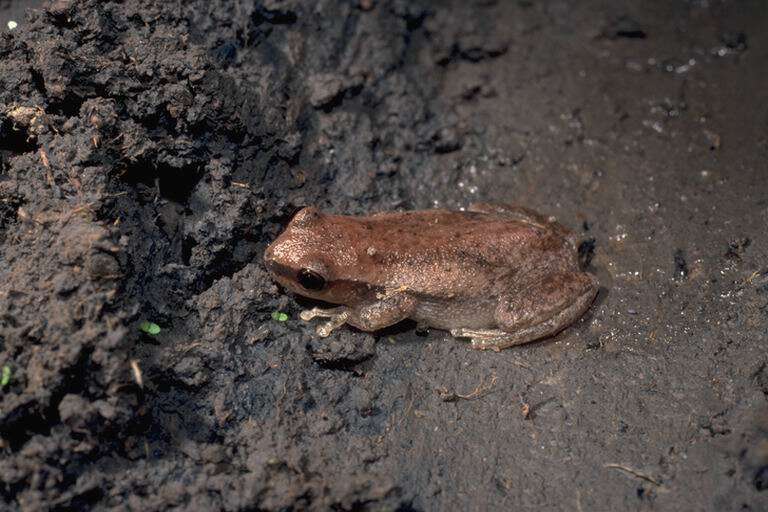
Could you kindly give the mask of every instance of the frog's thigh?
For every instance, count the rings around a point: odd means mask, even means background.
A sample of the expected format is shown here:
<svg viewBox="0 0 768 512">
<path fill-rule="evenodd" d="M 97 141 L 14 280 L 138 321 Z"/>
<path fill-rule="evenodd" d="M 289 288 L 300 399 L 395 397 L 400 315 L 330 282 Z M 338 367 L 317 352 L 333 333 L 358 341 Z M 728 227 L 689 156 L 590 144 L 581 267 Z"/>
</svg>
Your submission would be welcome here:
<svg viewBox="0 0 768 512">
<path fill-rule="evenodd" d="M 556 334 L 579 318 L 592 302 L 597 291 L 597 282 L 591 275 L 581 272 L 561 272 L 552 274 L 533 284 L 521 292 L 509 298 L 501 300 L 496 311 L 496 320 L 499 328 L 507 334 L 503 340 L 497 340 L 499 344 L 498 349 L 525 343 Z"/>
<path fill-rule="evenodd" d="M 362 330 L 369 331 L 373 331 L 393 325 L 409 317 L 413 312 L 415 308 L 415 301 L 405 293 L 401 293 L 384 299 L 359 306 L 350 311 L 350 316 L 347 320 L 348 323 Z"/>
</svg>

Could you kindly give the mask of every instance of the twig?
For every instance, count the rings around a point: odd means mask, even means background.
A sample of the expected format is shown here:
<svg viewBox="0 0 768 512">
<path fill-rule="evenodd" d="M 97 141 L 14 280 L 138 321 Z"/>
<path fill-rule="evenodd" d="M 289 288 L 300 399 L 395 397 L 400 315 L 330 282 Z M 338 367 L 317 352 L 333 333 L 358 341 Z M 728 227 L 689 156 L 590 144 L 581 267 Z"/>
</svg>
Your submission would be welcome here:
<svg viewBox="0 0 768 512">
<path fill-rule="evenodd" d="M 751 284 L 754 279 L 760 276 L 767 275 L 768 275 L 768 268 L 760 270 L 756 270 L 747 278 L 744 281 L 745 284 Z"/>
<path fill-rule="evenodd" d="M 54 187 L 55 183 L 54 178 L 52 174 L 49 158 L 44 148 L 40 146 L 39 153 L 40 159 L 42 163 L 46 170 L 46 181 L 50 187 Z"/>
<path fill-rule="evenodd" d="M 39 150 L 39 155 L 42 163 L 46 168 L 50 168 L 50 164 L 49 159 L 46 152 L 44 148 L 41 147 Z"/>
<path fill-rule="evenodd" d="M 438 388 L 437 391 L 442 401 L 447 402 L 452 402 L 460 399 L 467 400 L 477 399 L 490 393 L 497 380 L 497 375 L 493 373 L 488 383 L 484 385 L 483 381 L 470 393 L 466 395 L 448 391 L 447 388 Z"/>
<path fill-rule="evenodd" d="M 615 463 L 604 464 L 604 467 L 613 469 L 617 469 L 653 484 L 660 487 L 662 484 L 660 481 L 652 477 L 647 474 L 624 465 Z"/>
<path fill-rule="evenodd" d="M 517 366 L 524 369 L 528 370 L 532 370 L 531 366 L 528 365 L 516 359 L 509 359 L 508 361 Z"/>
<path fill-rule="evenodd" d="M 137 360 L 134 359 L 130 361 L 130 365 L 132 370 L 134 379 L 139 387 L 143 389 L 143 381 L 142 372 L 140 368 Z"/>
<path fill-rule="evenodd" d="M 411 398 L 407 407 L 405 411 L 400 419 L 397 424 L 398 428 L 407 418 L 407 417 L 410 413 L 414 403 L 415 399 L 415 398 L 411 392 Z"/>
</svg>

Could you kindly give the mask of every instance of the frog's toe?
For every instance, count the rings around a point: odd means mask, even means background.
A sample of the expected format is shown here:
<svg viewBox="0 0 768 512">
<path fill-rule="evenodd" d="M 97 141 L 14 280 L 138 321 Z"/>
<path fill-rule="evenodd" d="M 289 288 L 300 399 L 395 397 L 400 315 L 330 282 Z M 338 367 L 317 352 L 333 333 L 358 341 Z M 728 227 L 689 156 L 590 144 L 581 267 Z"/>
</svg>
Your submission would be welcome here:
<svg viewBox="0 0 768 512">
<path fill-rule="evenodd" d="M 300 319 L 306 322 L 310 321 L 316 317 L 317 316 L 318 316 L 314 310 L 302 310 L 299 315 Z"/>
<path fill-rule="evenodd" d="M 302 310 L 299 315 L 303 321 L 310 321 L 315 318 L 333 318 L 346 311 L 346 308 L 342 307 L 337 307 L 326 309 L 315 307 L 311 309 L 306 310 Z"/>
<path fill-rule="evenodd" d="M 460 338 L 470 338 L 470 344 L 472 349 L 479 350 L 492 350 L 497 352 L 504 347 L 508 334 L 500 330 L 494 329 L 471 329 L 460 328 L 449 330 L 452 336 Z"/>
<path fill-rule="evenodd" d="M 347 321 L 349 317 L 349 312 L 344 311 L 330 317 L 330 320 L 318 326 L 316 330 L 317 334 L 321 337 L 328 337 L 332 331 L 341 326 Z"/>
<path fill-rule="evenodd" d="M 462 338 L 471 338 L 481 340 L 487 340 L 495 338 L 505 334 L 503 331 L 495 329 L 478 329 L 460 328 L 450 329 L 451 336 Z"/>
<path fill-rule="evenodd" d="M 495 340 L 472 338 L 471 341 L 471 348 L 477 350 L 491 350 L 495 352 L 499 352 L 501 350 L 499 346 L 499 341 Z"/>
</svg>

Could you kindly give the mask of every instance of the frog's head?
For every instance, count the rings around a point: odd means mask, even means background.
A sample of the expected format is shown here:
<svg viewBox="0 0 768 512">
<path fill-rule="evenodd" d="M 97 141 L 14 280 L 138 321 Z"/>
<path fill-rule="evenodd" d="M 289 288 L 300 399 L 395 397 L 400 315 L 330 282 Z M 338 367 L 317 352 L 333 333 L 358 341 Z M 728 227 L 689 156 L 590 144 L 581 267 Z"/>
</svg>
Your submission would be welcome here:
<svg viewBox="0 0 768 512">
<path fill-rule="evenodd" d="M 267 247 L 264 258 L 266 267 L 275 281 L 294 293 L 311 298 L 337 304 L 349 304 L 365 290 L 365 286 L 350 275 L 357 266 L 358 259 L 342 217 L 324 214 L 314 207 L 306 207 L 298 212 L 277 239 Z"/>
</svg>

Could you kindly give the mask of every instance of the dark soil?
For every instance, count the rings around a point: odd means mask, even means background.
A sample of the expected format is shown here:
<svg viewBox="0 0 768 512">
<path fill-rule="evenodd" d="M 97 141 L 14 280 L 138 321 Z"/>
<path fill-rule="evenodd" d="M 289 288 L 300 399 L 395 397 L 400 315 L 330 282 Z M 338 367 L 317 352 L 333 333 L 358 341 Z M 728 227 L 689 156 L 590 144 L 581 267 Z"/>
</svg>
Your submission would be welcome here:
<svg viewBox="0 0 768 512">
<path fill-rule="evenodd" d="M 0 398 L 0 508 L 7 510 L 768 510 L 768 34 L 768 4 L 759 0 L 564 1 L 196 0 L 181 2 L 57 0 L 18 19 L 21 2 L 1 2 L 0 71 L 0 367 L 6 368 Z M 271 283 L 261 264 L 262 251 L 298 207 L 310 204 L 343 213 L 463 205 L 479 201 L 518 203 L 552 214 L 583 236 L 581 259 L 601 279 L 602 291 L 586 318 L 554 338 L 497 354 L 474 351 L 441 331 L 419 332 L 411 324 L 373 335 L 344 328 L 325 341 L 296 316 L 302 306 Z M 155 337 L 139 330 L 145 320 L 163 328 Z M 276 310 L 289 313 L 285 323 L 271 318 Z M 12 32 L 4 28 L 11 15 L 20 23 Z"/>
</svg>

